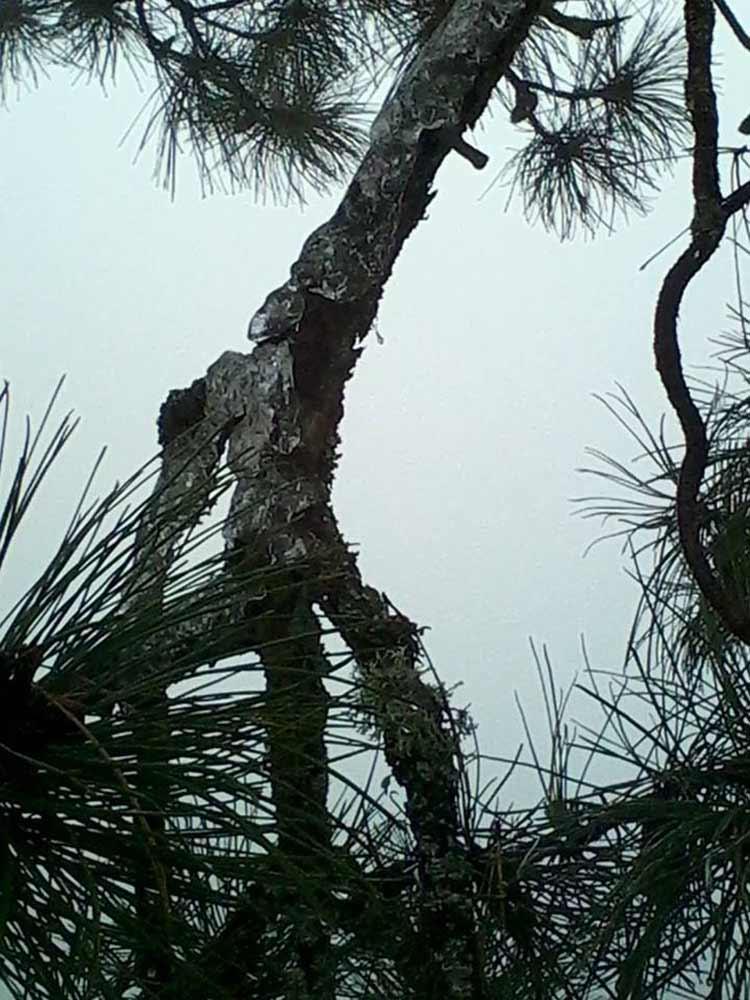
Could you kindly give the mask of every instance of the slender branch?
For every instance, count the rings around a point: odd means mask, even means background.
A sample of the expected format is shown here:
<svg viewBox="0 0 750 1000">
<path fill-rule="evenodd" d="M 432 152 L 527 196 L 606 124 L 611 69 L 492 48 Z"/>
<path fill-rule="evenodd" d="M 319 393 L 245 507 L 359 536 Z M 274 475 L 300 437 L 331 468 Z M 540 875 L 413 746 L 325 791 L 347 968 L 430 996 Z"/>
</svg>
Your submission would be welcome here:
<svg viewBox="0 0 750 1000">
<path fill-rule="evenodd" d="M 154 33 L 148 20 L 146 13 L 144 0 L 135 0 L 135 4 L 137 20 L 145 38 L 147 46 L 154 56 L 161 55 L 164 51 L 164 44 Z"/>
<path fill-rule="evenodd" d="M 180 15 L 181 20 L 190 38 L 196 53 L 206 57 L 210 52 L 210 47 L 197 29 L 195 22 L 195 12 L 191 3 L 187 0 L 172 0 Z"/>
<path fill-rule="evenodd" d="M 659 293 L 654 320 L 654 347 L 657 369 L 682 428 L 685 440 L 685 453 L 680 471 L 676 500 L 679 535 L 685 557 L 702 593 L 730 631 L 745 642 L 750 642 L 750 609 L 744 608 L 711 566 L 701 542 L 701 517 L 699 494 L 708 458 L 708 442 L 705 424 L 688 388 L 683 371 L 677 332 L 677 316 L 687 287 L 720 245 L 731 210 L 742 206 L 745 192 L 737 192 L 724 202 L 721 195 L 718 167 L 718 120 L 711 68 L 711 50 L 714 26 L 714 12 L 711 0 L 685 0 L 685 23 L 688 46 L 687 100 L 695 139 L 693 154 L 693 194 L 694 204 L 690 244 L 667 273 Z"/>
<path fill-rule="evenodd" d="M 533 92 L 541 92 L 560 99 L 572 101 L 613 98 L 613 89 L 611 85 L 605 85 L 594 88 L 577 88 L 573 90 L 566 90 L 547 85 L 538 81 L 524 81 L 525 85 Z"/>
<path fill-rule="evenodd" d="M 627 18 L 619 15 L 605 18 L 586 18 L 564 14 L 555 7 L 551 2 L 543 12 L 543 17 L 555 26 L 563 29 L 583 40 L 590 40 L 598 30 L 614 27 L 624 22 Z"/>
<path fill-rule="evenodd" d="M 717 7 L 725 19 L 738 40 L 746 49 L 750 50 L 750 36 L 744 29 L 728 4 L 727 0 L 714 0 Z"/>
<path fill-rule="evenodd" d="M 748 205 L 750 205 L 750 181 L 744 183 L 728 196 L 722 203 L 722 207 L 727 219 L 736 212 L 741 210 Z"/>
</svg>

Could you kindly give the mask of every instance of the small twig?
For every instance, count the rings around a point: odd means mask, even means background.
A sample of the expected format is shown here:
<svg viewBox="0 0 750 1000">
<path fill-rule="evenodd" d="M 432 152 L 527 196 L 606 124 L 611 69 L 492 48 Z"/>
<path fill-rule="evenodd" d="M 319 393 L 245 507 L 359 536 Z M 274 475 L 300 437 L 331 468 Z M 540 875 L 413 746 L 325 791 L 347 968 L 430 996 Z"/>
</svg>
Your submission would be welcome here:
<svg viewBox="0 0 750 1000">
<path fill-rule="evenodd" d="M 483 169 L 489 161 L 489 157 L 484 153 L 464 140 L 460 134 L 450 135 L 451 143 L 451 148 L 478 170 Z"/>
<path fill-rule="evenodd" d="M 586 41 L 590 40 L 598 30 L 615 27 L 623 23 L 627 18 L 621 15 L 604 18 L 591 19 L 564 14 L 551 4 L 544 10 L 543 17 L 552 24 L 565 30 Z"/>
</svg>

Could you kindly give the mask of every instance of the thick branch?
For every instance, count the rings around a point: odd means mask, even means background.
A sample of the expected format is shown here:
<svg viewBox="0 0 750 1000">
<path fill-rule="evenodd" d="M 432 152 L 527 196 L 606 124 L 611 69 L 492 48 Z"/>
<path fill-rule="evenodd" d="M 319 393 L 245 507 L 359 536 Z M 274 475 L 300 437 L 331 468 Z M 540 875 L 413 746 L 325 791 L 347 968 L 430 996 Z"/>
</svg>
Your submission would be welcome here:
<svg viewBox="0 0 750 1000">
<path fill-rule="evenodd" d="M 256 342 L 251 354 L 226 353 L 209 369 L 204 383 L 206 420 L 212 428 L 230 428 L 228 461 L 237 482 L 225 533 L 230 563 L 249 567 L 318 565 L 312 581 L 293 584 L 296 614 L 307 617 L 318 602 L 356 653 L 366 689 L 373 692 L 374 719 L 383 736 L 390 765 L 406 792 L 408 813 L 418 848 L 424 904 L 424 950 L 430 957 L 413 983 L 419 995 L 463 999 L 479 989 L 470 896 L 462 892 L 471 876 L 458 841 L 455 750 L 440 695 L 419 678 L 413 625 L 391 614 L 380 596 L 363 585 L 336 527 L 329 502 L 345 385 L 361 353 L 359 346 L 374 320 L 382 291 L 405 240 L 424 215 L 438 168 L 450 150 L 468 151 L 460 136 L 477 120 L 541 7 L 541 0 L 456 0 L 419 52 L 371 127 L 371 145 L 333 217 L 309 237 L 284 286 L 271 293 L 250 322 L 249 337 Z M 325 718 L 323 689 L 315 656 L 306 656 L 306 690 Z M 271 658 L 260 646 L 270 692 L 276 691 L 291 667 Z M 290 786 L 291 800 L 275 796 L 279 823 L 300 807 L 296 790 Z M 268 731 L 272 760 L 284 769 L 283 737 Z M 310 779 L 298 751 L 287 776 L 295 787 L 301 774 Z M 306 760 L 322 767 L 318 744 L 322 732 L 317 724 Z M 290 633 L 286 656 L 301 663 L 306 654 Z M 318 846 L 323 848 L 323 816 L 317 816 Z M 328 557 L 339 572 L 323 573 Z M 281 623 L 283 607 L 268 609 Z"/>
</svg>

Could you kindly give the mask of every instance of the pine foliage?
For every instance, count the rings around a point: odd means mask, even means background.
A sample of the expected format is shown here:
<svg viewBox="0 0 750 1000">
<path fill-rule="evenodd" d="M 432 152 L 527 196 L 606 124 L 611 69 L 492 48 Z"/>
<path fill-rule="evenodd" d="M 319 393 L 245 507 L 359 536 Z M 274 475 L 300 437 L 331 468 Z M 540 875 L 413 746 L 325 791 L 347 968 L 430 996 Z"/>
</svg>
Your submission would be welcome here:
<svg viewBox="0 0 750 1000">
<path fill-rule="evenodd" d="M 384 80 L 394 85 L 441 23 L 449 6 L 441 0 L 227 0 L 211 3 L 172 0 L 4 0 L 0 8 L 0 97 L 5 98 L 59 66 L 104 83 L 116 80 L 124 64 L 151 88 L 151 97 L 137 120 L 145 119 L 141 146 L 155 146 L 158 178 L 173 192 L 181 153 L 190 150 L 205 190 L 249 188 L 259 196 L 304 198 L 305 189 L 325 189 L 342 181 L 367 147 L 367 126 Z M 589 232 L 612 227 L 621 213 L 645 210 L 661 173 L 675 162 L 687 135 L 681 90 L 682 47 L 678 22 L 660 3 L 645 7 L 633 0 L 586 0 L 586 4 L 551 4 L 519 51 L 495 98 L 519 130 L 523 145 L 502 168 L 503 178 L 520 190 L 527 215 L 570 237 L 579 225 Z"/>
</svg>

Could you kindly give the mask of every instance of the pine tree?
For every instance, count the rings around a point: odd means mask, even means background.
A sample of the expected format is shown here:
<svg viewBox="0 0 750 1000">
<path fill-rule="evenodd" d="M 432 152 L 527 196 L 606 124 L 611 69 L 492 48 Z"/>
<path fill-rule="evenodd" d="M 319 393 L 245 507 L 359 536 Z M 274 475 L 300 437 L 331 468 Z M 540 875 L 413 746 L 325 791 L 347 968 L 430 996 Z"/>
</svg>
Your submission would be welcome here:
<svg viewBox="0 0 750 1000">
<path fill-rule="evenodd" d="M 18 996 L 160 997 L 593 997 L 599 989 L 639 999 L 681 986 L 711 954 L 719 992 L 747 979 L 736 933 L 743 924 L 744 816 L 741 753 L 705 764 L 718 739 L 737 746 L 744 716 L 741 682 L 719 655 L 712 700 L 700 698 L 701 671 L 643 665 L 638 644 L 623 689 L 661 712 L 644 753 L 625 703 L 593 689 L 610 722 L 592 752 L 627 756 L 637 775 L 626 785 L 588 789 L 573 767 L 563 701 L 548 680 L 554 755 L 540 809 L 503 816 L 469 784 L 463 740 L 471 728 L 428 668 L 418 626 L 363 581 L 330 504 L 344 394 L 399 252 L 427 211 L 440 163 L 455 153 L 480 170 L 488 158 L 463 138 L 495 99 L 529 140 L 505 168 L 521 190 L 527 214 L 564 235 L 613 225 L 619 213 L 641 209 L 686 140 L 692 143 L 695 203 L 690 246 L 669 273 L 656 313 L 659 371 L 687 436 L 674 510 L 680 555 L 731 649 L 743 649 L 744 530 L 731 503 L 706 522 L 697 496 L 708 460 L 706 430 L 682 375 L 674 325 L 681 295 L 750 197 L 747 183 L 721 195 L 711 62 L 712 0 L 687 0 L 682 24 L 656 8 L 594 0 L 575 6 L 549 0 L 353 1 L 4 0 L 0 9 L 0 66 L 5 94 L 56 64 L 108 80 L 124 61 L 155 80 L 154 111 L 144 141 L 155 138 L 165 180 L 173 188 L 178 147 L 190 145 L 206 187 L 246 185 L 283 196 L 349 178 L 336 213 L 306 240 L 286 282 L 251 316 L 249 354 L 226 352 L 191 387 L 171 392 L 159 415 L 160 460 L 150 496 L 121 511 L 143 480 L 138 477 L 78 514 L 49 568 L 7 620 L 1 648 L 7 737 L 3 744 L 2 972 Z M 379 747 L 404 798 L 401 812 L 367 786 L 332 808 L 337 739 L 349 754 Z M 21 457 L 0 524 L 4 554 L 46 469 L 70 431 L 64 422 L 34 470 L 32 440 Z M 205 516 L 225 489 L 233 489 L 220 557 L 192 554 Z M 328 627 L 345 644 L 354 672 L 346 681 L 323 642 Z M 366 96 L 389 72 L 393 85 L 365 134 Z M 221 693 L 214 684 L 221 677 L 262 676 L 263 690 Z M 663 640 L 662 609 L 648 606 L 647 639 Z M 663 639 L 667 650 L 694 648 L 683 632 Z M 731 472 L 717 472 L 718 493 L 734 497 Z M 699 641 L 717 643 L 701 625 Z"/>
</svg>

